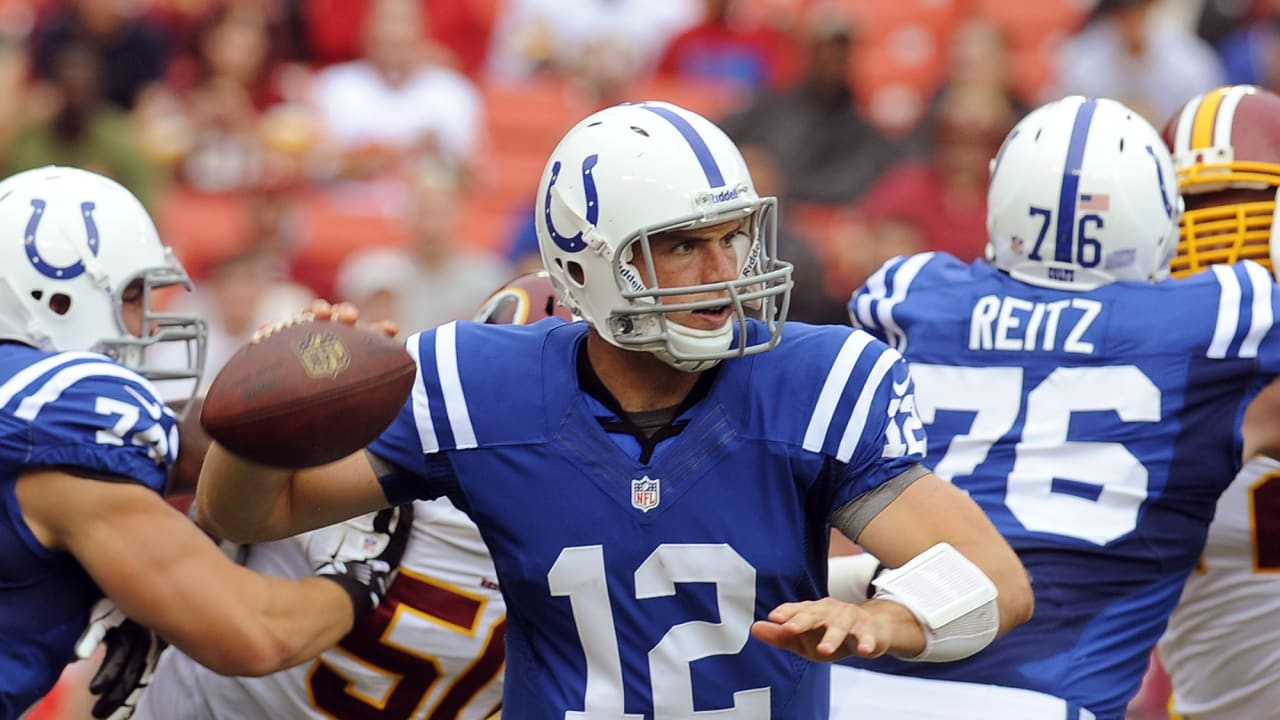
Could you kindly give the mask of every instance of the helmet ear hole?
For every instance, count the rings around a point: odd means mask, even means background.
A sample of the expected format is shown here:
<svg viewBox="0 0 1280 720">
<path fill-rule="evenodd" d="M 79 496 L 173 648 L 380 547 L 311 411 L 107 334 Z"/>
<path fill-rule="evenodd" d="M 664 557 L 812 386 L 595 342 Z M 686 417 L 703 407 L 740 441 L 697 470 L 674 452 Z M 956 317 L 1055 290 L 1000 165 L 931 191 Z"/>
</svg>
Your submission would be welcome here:
<svg viewBox="0 0 1280 720">
<path fill-rule="evenodd" d="M 48 306 L 51 311 L 58 315 L 65 315 L 70 311 L 72 304 L 72 300 L 70 296 L 63 293 L 55 293 L 49 297 Z"/>
<path fill-rule="evenodd" d="M 580 287 L 585 286 L 585 271 L 581 264 L 575 261 L 569 261 L 567 264 L 567 273 L 569 277 L 574 283 Z"/>
<path fill-rule="evenodd" d="M 32 298 L 38 301 L 42 300 L 43 294 L 43 290 L 32 290 L 30 294 L 31 294 Z"/>
</svg>

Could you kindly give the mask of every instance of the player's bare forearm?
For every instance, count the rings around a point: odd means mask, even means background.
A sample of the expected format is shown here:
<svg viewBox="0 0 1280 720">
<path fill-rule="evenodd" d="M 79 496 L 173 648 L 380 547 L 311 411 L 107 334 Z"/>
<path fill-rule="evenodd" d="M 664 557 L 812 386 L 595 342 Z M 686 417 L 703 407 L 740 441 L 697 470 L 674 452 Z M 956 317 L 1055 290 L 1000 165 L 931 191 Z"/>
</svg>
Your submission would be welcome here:
<svg viewBox="0 0 1280 720">
<path fill-rule="evenodd" d="M 898 567 L 935 544 L 946 541 L 983 572 L 996 587 L 999 613 L 999 633 L 1003 634 L 1031 618 L 1034 602 L 1026 572 L 1015 553 L 975 502 L 962 491 L 931 473 L 915 482 L 869 524 L 857 540 L 891 569 Z"/>
<path fill-rule="evenodd" d="M 274 469 L 244 460 L 213 442 L 205 458 L 197 488 L 197 522 L 204 528 L 220 537 L 243 543 L 261 542 L 287 536 L 291 527 L 290 494 L 294 471 Z"/>
<path fill-rule="evenodd" d="M 214 443 L 206 459 L 197 492 L 198 523 L 219 536 L 237 542 L 263 542 L 293 535 L 388 507 L 388 502 L 364 452 L 360 451 L 331 464 L 295 471 L 275 469 L 243 460 Z"/>
<path fill-rule="evenodd" d="M 70 552 L 121 611 L 155 631 L 197 661 L 224 674 L 266 674 L 298 664 L 337 642 L 353 625 L 353 608 L 350 594 L 334 582 L 319 578 L 289 580 L 259 575 L 232 562 L 187 519 L 145 486 L 121 481 L 102 481 L 75 477 L 56 471 L 27 473 L 19 482 L 19 494 L 43 545 Z"/>
</svg>

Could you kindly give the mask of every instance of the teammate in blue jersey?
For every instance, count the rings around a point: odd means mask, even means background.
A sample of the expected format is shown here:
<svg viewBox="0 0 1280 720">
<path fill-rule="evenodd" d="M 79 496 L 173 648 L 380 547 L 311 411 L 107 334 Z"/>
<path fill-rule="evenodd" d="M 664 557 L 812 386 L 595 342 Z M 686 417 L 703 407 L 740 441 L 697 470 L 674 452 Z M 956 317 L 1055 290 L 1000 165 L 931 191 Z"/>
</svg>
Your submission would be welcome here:
<svg viewBox="0 0 1280 720">
<path fill-rule="evenodd" d="M 1139 686 L 1151 651 L 1201 550 L 1216 500 L 1242 463 L 1238 419 L 1258 378 L 1280 372 L 1280 334 L 1272 331 L 1280 297 L 1267 270 L 1253 263 L 1225 266 L 1181 280 L 1167 280 L 1183 206 L 1170 156 L 1158 133 L 1136 113 L 1112 100 L 1069 97 L 1034 110 L 1011 131 L 992 164 L 988 208 L 989 260 L 965 264 L 947 255 L 928 253 L 890 260 L 850 300 L 851 320 L 904 353 L 918 386 L 917 408 L 928 430 L 928 464 L 979 503 L 1017 552 L 1033 579 L 1036 616 L 971 659 L 940 665 L 853 661 L 833 673 L 835 718 L 1091 718 L 1119 720 Z"/>
<path fill-rule="evenodd" d="M 190 286 L 186 272 L 160 240 L 141 203 L 124 188 L 105 177 L 70 168 L 49 167 L 21 173 L 0 183 L 0 498 L 0 720 L 17 718 L 54 685 L 65 664 L 76 659 L 76 647 L 93 608 L 105 594 L 125 613 L 207 665 L 228 674 L 261 674 L 300 663 L 336 642 L 352 625 L 354 614 L 373 608 L 373 593 L 389 582 L 386 572 L 372 572 L 369 586 L 343 574 L 292 582 L 257 575 L 230 562 L 204 534 L 159 496 L 177 449 L 176 416 L 159 398 L 153 379 L 198 379 L 203 357 L 204 326 L 196 317 L 160 313 L 150 303 L 165 286 Z M 166 342 L 185 344 L 190 367 L 178 370 L 147 366 L 147 350 Z M 94 716 L 126 717 L 137 696 L 102 698 Z M 90 647 L 105 631 L 108 643 L 141 637 L 96 624 L 84 641 Z"/>
<path fill-rule="evenodd" d="M 545 321 L 522 327 L 452 323 L 412 336 L 406 344 L 420 366 L 418 382 L 400 417 L 367 450 L 323 468 L 281 472 L 254 466 L 213 445 L 202 472 L 198 504 L 206 521 L 229 537 L 255 542 L 413 498 L 447 495 L 476 520 L 493 558 L 509 611 L 504 717 L 547 719 L 827 718 L 829 666 L 805 662 L 862 654 L 938 660 L 967 656 L 1031 614 L 1029 587 L 1014 554 L 972 501 L 919 466 L 923 444 L 911 381 L 900 355 L 861 330 L 783 323 L 790 291 L 789 266 L 776 258 L 774 199 L 758 197 L 739 152 L 718 127 L 694 113 L 662 102 L 610 107 L 579 122 L 558 145 L 544 171 L 538 195 L 537 227 L 543 260 L 579 323 Z M 900 568 L 885 577 L 886 595 L 859 606 L 824 597 L 828 532 L 832 523 Z"/>
</svg>

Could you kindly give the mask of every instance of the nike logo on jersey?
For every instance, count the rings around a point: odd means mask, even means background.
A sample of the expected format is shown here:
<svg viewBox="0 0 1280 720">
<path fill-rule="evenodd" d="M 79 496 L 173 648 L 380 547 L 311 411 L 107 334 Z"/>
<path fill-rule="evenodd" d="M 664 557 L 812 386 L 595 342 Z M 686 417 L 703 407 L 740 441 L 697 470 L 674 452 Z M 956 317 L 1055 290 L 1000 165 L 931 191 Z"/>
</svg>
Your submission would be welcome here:
<svg viewBox="0 0 1280 720">
<path fill-rule="evenodd" d="M 892 381 L 892 395 L 896 397 L 900 397 L 905 395 L 910 386 L 910 378 L 905 378 L 900 383 L 896 380 Z"/>
<path fill-rule="evenodd" d="M 1014 297 L 987 295 L 977 300 L 972 311 L 968 346 L 970 350 L 1023 351 L 1059 351 L 1076 354 L 1093 354 L 1094 344 L 1083 339 L 1101 311 L 1102 303 L 1096 300 L 1081 298 L 1064 299 L 1052 302 L 1034 302 Z"/>
</svg>

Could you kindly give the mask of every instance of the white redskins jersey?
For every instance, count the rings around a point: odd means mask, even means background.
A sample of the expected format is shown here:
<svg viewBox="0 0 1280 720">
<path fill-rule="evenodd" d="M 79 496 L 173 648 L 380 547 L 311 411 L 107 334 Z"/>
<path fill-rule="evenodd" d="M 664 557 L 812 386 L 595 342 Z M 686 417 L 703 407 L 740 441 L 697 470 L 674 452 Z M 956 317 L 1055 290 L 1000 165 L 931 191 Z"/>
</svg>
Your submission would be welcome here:
<svg viewBox="0 0 1280 720">
<path fill-rule="evenodd" d="M 326 720 L 439 720 L 478 720 L 491 714 L 501 702 L 505 650 L 506 608 L 497 584 L 493 564 L 475 527 L 464 514 L 444 500 L 416 501 L 414 523 L 398 576 L 385 602 L 340 642 L 317 659 L 285 671 L 257 678 L 219 676 L 173 648 L 167 649 L 134 718 L 141 720 L 278 720 L 282 718 Z M 311 574 L 303 536 L 250 546 L 246 566 L 266 574 L 299 578 Z"/>
<path fill-rule="evenodd" d="M 1173 681 L 1175 709 L 1181 714 L 1200 720 L 1234 720 L 1275 717 L 1280 701 L 1280 626 L 1275 619 L 1280 610 L 1280 461 L 1258 455 L 1247 463 L 1218 501 L 1200 565 L 1191 575 L 1159 647 L 1160 656 Z"/>
</svg>

